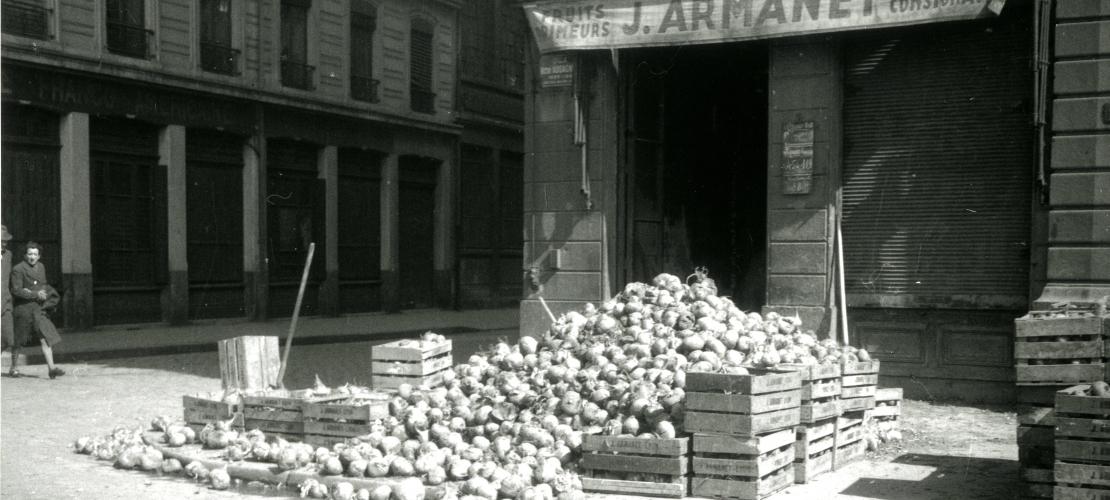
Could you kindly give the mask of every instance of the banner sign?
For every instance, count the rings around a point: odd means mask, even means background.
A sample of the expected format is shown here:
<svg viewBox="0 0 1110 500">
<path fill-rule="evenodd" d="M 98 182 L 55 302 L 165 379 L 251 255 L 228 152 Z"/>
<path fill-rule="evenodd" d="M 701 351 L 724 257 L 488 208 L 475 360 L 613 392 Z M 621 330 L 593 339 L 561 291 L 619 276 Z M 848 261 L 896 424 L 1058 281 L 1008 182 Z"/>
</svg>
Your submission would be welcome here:
<svg viewBox="0 0 1110 500">
<path fill-rule="evenodd" d="M 568 50 L 599 49 L 721 42 L 970 19 L 993 16 L 1000 13 L 1005 0 L 641 0 L 551 0 L 524 4 L 525 12 L 542 53 Z"/>
</svg>

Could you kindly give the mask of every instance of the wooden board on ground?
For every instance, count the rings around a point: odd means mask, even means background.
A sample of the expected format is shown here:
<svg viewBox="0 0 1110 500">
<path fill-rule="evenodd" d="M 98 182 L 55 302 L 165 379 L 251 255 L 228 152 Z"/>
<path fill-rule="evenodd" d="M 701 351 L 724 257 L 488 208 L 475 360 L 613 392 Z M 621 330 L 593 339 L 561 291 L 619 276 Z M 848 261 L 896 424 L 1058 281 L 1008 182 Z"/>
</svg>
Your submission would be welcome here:
<svg viewBox="0 0 1110 500">
<path fill-rule="evenodd" d="M 222 385 L 226 389 L 257 390 L 266 389 L 279 383 L 277 379 L 280 363 L 279 339 L 275 336 L 241 336 L 219 341 L 218 352 Z"/>
<path fill-rule="evenodd" d="M 801 375 L 797 371 L 787 370 L 763 370 L 751 368 L 748 374 L 742 375 L 722 373 L 688 372 L 686 376 L 686 392 L 712 392 L 750 395 L 793 390 L 801 388 Z"/>
</svg>

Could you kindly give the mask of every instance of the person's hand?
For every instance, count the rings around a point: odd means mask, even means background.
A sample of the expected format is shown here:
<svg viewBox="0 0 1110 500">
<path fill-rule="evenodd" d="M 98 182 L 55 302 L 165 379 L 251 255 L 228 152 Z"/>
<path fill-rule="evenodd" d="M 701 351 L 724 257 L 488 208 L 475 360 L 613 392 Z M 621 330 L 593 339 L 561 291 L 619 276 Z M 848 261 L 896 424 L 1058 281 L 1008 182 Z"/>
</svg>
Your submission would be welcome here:
<svg viewBox="0 0 1110 500">
<path fill-rule="evenodd" d="M 45 301 L 46 300 L 48 296 L 45 290 L 38 290 L 36 294 L 39 300 Z"/>
</svg>

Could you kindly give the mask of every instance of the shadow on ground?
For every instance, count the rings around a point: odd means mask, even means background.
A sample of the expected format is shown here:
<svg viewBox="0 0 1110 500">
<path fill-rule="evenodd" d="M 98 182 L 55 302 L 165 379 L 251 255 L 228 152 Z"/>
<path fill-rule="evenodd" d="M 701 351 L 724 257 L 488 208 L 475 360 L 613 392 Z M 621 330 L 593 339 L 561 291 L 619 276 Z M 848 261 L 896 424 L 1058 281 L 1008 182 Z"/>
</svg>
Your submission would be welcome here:
<svg viewBox="0 0 1110 500">
<path fill-rule="evenodd" d="M 883 475 L 891 475 L 896 477 L 869 477 L 867 472 L 840 493 L 854 497 L 890 500 L 919 500 L 986 499 L 990 498 L 1009 499 L 1018 497 L 1018 484 L 1019 470 L 1017 461 L 1003 459 L 907 453 L 892 460 Z M 932 469 L 927 475 L 915 474 L 914 471 L 925 471 Z"/>
</svg>

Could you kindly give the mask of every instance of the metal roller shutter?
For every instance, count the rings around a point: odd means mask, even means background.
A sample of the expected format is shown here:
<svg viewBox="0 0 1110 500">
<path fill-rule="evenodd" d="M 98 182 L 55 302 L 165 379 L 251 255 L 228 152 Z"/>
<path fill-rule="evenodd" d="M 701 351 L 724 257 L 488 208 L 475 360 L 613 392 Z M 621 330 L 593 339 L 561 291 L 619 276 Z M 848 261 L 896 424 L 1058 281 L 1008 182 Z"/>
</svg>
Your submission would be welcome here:
<svg viewBox="0 0 1110 500">
<path fill-rule="evenodd" d="M 1030 39 L 1026 25 L 1004 18 L 986 22 L 955 23 L 862 36 L 847 43 L 845 60 L 843 216 L 846 286 L 851 306 L 993 309 L 1020 309 L 1027 306 L 1029 268 L 1031 187 L 1034 159 L 1029 105 L 1031 92 Z"/>
</svg>

